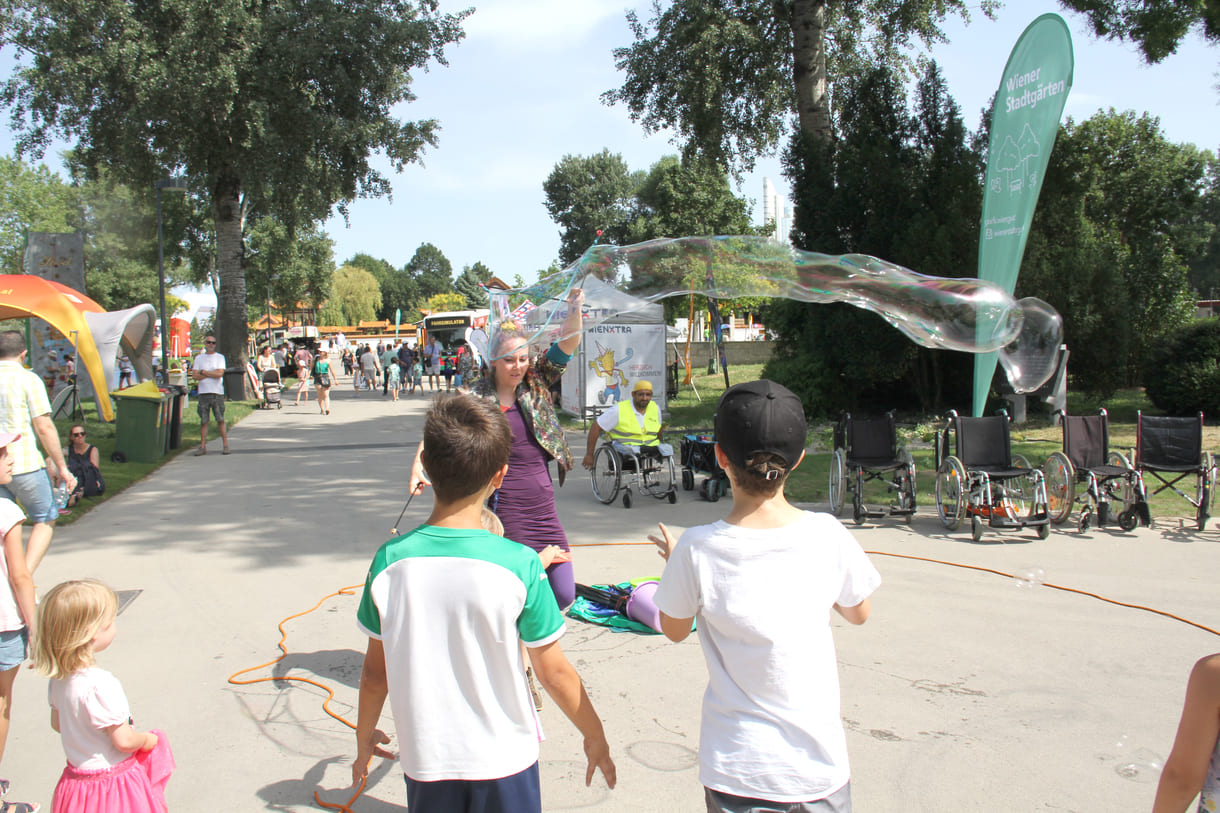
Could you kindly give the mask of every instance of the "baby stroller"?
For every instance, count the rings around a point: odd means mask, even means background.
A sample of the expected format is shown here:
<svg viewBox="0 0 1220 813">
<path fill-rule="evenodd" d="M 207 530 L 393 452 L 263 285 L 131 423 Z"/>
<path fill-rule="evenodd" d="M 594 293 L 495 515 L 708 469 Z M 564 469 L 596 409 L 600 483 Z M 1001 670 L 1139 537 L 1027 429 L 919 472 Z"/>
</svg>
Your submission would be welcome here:
<svg viewBox="0 0 1220 813">
<path fill-rule="evenodd" d="M 282 409 L 281 393 L 282 389 L 280 373 L 278 369 L 272 368 L 264 371 L 262 379 L 263 397 L 261 408 L 270 409 L 273 405 L 278 409 Z"/>
<path fill-rule="evenodd" d="M 727 475 L 715 459 L 715 442 L 710 431 L 705 434 L 686 434 L 682 436 L 680 444 L 680 457 L 682 468 L 681 479 L 684 490 L 693 490 L 695 486 L 695 472 L 705 475 L 700 482 L 699 490 L 702 497 L 708 501 L 715 502 L 728 491 L 729 483 Z"/>
</svg>

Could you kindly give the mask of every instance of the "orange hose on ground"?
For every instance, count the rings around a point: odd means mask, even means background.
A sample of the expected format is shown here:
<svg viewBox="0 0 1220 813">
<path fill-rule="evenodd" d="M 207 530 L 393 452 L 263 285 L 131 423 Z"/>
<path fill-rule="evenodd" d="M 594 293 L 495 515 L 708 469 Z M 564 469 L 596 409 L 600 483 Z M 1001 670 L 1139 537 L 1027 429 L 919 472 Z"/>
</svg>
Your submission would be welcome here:
<svg viewBox="0 0 1220 813">
<path fill-rule="evenodd" d="M 243 680 L 237 679 L 240 675 L 274 665 L 288 655 L 285 645 L 287 633 L 283 626 L 289 621 L 314 611 L 329 599 L 342 595 L 352 595 L 364 585 L 358 584 L 345 587 L 325 596 L 309 609 L 284 618 L 278 625 L 281 635 L 277 645 L 281 652 L 280 656 L 266 663 L 240 670 L 229 677 L 228 682 L 235 685 L 248 685 L 261 682 L 294 681 L 308 684 L 321 689 L 328 694 L 322 708 L 328 715 L 354 730 L 356 726 L 329 708 L 329 703 L 334 697 L 333 690 L 318 682 L 305 678 L 291 676 L 254 678 Z M 1115 600 L 1089 591 L 1043 582 L 1044 587 L 1086 596 L 1121 607 L 1145 611 L 1184 623 L 1220 637 L 1220 631 L 1171 613 L 1142 605 Z M 892 557 L 944 565 L 989 573 L 1007 578 L 1015 578 L 1012 574 L 996 569 L 907 554 L 865 550 L 866 554 Z M 364 791 L 367 779 L 362 779 L 353 796 L 344 804 L 324 802 L 314 791 L 315 801 L 320 807 L 351 813 L 351 806 Z M 628 542 L 608 542 L 571 545 L 572 548 L 583 547 L 653 545 L 648 541 L 632 541 Z"/>
<path fill-rule="evenodd" d="M 323 709 L 328 715 L 355 731 L 355 725 L 330 709 L 329 704 L 334 698 L 334 691 L 327 686 L 316 681 L 301 677 L 289 676 L 278 677 L 274 676 L 239 680 L 238 676 L 257 670 L 272 666 L 285 658 L 288 653 L 285 644 L 287 634 L 284 625 L 289 621 L 314 611 L 329 599 L 342 595 L 355 595 L 355 591 L 362 588 L 362 583 L 341 588 L 337 591 L 325 596 L 309 609 L 284 618 L 278 625 L 281 636 L 277 644 L 281 652 L 280 656 L 266 663 L 240 670 L 229 677 L 228 682 L 235 685 L 247 685 L 263 682 L 290 681 L 305 683 L 321 689 L 328 695 L 323 702 Z M 362 779 L 353 796 L 344 804 L 329 803 L 322 800 L 315 790 L 314 795 L 315 802 L 322 807 L 337 810 L 343 813 L 352 813 L 351 806 L 364 791 L 367 780 Z"/>
</svg>

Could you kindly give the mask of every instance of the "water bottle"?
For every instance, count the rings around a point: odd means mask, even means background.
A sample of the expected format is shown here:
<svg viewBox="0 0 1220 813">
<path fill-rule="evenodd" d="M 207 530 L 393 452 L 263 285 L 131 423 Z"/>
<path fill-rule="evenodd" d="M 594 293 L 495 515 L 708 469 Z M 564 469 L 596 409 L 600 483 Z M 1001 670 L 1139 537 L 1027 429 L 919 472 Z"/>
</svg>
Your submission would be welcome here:
<svg viewBox="0 0 1220 813">
<path fill-rule="evenodd" d="M 69 497 L 69 491 L 65 481 L 60 481 L 54 489 L 54 501 L 57 509 L 62 510 L 66 508 Z"/>
</svg>

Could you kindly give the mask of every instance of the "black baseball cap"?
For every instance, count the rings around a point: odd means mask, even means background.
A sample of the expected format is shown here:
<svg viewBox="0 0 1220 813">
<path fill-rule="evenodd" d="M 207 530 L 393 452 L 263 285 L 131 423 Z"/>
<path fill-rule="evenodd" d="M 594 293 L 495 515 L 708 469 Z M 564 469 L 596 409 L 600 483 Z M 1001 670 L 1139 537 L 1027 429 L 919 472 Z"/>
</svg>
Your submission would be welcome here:
<svg viewBox="0 0 1220 813">
<path fill-rule="evenodd" d="M 772 381 L 764 379 L 732 386 L 721 398 L 714 419 L 715 439 L 733 465 L 744 468 L 749 457 L 762 452 L 772 453 L 782 458 L 790 470 L 799 461 L 806 445 L 807 422 L 800 399 L 788 389 Z"/>
</svg>

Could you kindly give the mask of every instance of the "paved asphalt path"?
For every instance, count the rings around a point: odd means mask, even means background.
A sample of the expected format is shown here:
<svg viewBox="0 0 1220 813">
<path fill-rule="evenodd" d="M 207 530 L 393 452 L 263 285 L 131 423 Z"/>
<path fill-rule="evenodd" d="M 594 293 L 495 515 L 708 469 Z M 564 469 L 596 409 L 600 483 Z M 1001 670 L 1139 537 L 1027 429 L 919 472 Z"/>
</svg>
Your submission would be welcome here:
<svg viewBox="0 0 1220 813">
<path fill-rule="evenodd" d="M 1220 630 L 1215 574 L 1220 573 L 1220 532 L 1182 529 L 1174 518 L 1131 534 L 1057 532 L 1044 542 L 1029 533 L 988 533 L 980 543 L 942 530 L 932 506 L 922 506 L 912 526 L 883 520 L 855 530 L 885 579 L 865 627 L 834 623 L 856 806 L 858 811 L 1137 811 L 1150 809 L 1156 782 L 1122 777 L 1117 769 L 1148 751 L 1166 757 L 1177 724 L 1186 676 L 1196 658 L 1220 649 L 1218 636 L 1174 619 L 1043 586 L 1029 589 L 1002 575 L 886 554 L 923 557 L 1007 572 L 1040 566 L 1048 582 L 1166 611 Z M 36 576 L 40 592 L 65 579 L 93 575 L 134 597 L 119 618 L 117 640 L 99 661 L 123 681 L 138 725 L 167 731 L 179 765 L 167 789 L 171 810 L 312 811 L 315 790 L 327 801 L 347 801 L 354 737 L 349 729 L 323 712 L 324 690 L 286 681 L 231 686 L 228 676 L 277 657 L 278 624 L 340 588 L 362 583 L 370 557 L 396 522 L 427 398 L 359 397 L 345 386 L 335 392 L 331 416 L 318 415 L 316 403 L 255 413 L 231 430 L 233 455 L 181 456 L 60 532 Z M 563 643 L 605 721 L 619 773 L 619 788 L 584 787 L 579 737 L 550 701 L 545 704 L 541 770 L 546 810 L 702 811 L 696 763 L 700 705 L 706 674 L 696 635 L 681 644 L 569 621 Z M 596 502 L 582 470 L 559 493 L 559 512 L 574 546 L 577 580 L 590 584 L 659 575 L 662 563 L 643 539 L 659 520 L 680 528 L 724 516 L 728 503 L 710 504 L 682 491 L 677 506 L 641 497 L 630 510 Z M 341 595 L 286 625 L 288 658 L 247 676 L 306 677 L 334 690 L 333 712 L 353 720 L 364 640 L 354 624 L 356 596 Z M 57 736 L 49 729 L 45 679 L 28 669 L 17 678 L 11 732 L 0 774 L 13 780 L 12 798 L 48 803 L 64 758 Z M 353 811 L 401 810 L 406 796 L 396 764 L 382 760 Z M 426 500 L 411 505 L 400 526 L 408 529 L 427 515 Z M 572 446 L 583 449 L 584 435 L 572 433 Z"/>
</svg>

